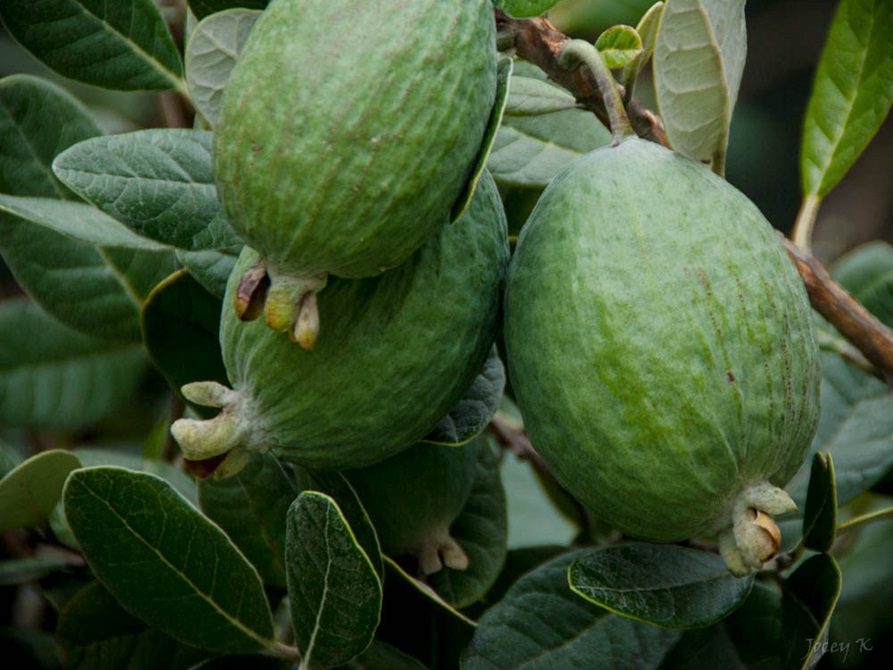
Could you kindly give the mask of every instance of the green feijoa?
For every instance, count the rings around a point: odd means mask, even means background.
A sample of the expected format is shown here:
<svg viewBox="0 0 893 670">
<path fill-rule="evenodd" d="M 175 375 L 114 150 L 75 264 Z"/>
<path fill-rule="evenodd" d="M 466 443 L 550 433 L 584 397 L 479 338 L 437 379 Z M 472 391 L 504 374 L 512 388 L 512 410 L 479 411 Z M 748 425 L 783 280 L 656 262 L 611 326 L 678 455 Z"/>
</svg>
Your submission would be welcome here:
<svg viewBox="0 0 893 670">
<path fill-rule="evenodd" d="M 495 21 L 489 0 L 364 0 L 273 0 L 254 26 L 224 91 L 214 144 L 214 166 L 221 199 L 229 222 L 261 256 L 237 297 L 243 319 L 260 315 L 260 300 L 269 326 L 288 332 L 303 348 L 313 348 L 319 321 L 314 298 L 330 275 L 349 278 L 372 277 L 405 261 L 445 221 L 470 176 L 479 154 L 496 93 Z M 257 278 L 267 276 L 269 288 Z"/>
<path fill-rule="evenodd" d="M 392 557 L 411 556 L 416 560 L 420 575 L 432 575 L 445 567 L 464 571 L 468 566 L 468 557 L 461 545 L 450 535 L 450 528 L 467 502 L 477 470 L 478 452 L 487 446 L 480 437 L 461 446 L 419 443 L 370 467 L 343 472 L 356 491 L 376 530 L 383 551 Z"/>
<path fill-rule="evenodd" d="M 719 533 L 722 552 L 731 570 L 740 575 L 758 567 L 778 549 L 778 530 L 770 515 L 792 510 L 793 503 L 783 488 L 802 463 L 816 428 L 819 411 L 819 358 L 810 306 L 802 282 L 769 223 L 743 194 L 701 165 L 654 144 L 634 138 L 588 154 L 568 168 L 547 188 L 523 229 L 508 275 L 505 330 L 509 376 L 533 443 L 564 486 L 603 519 L 631 536 L 660 543 Z"/>
<path fill-rule="evenodd" d="M 309 468 L 338 469 L 366 467 L 419 441 L 458 401 L 482 367 L 495 337 L 508 256 L 505 214 L 493 178 L 485 173 L 466 213 L 455 224 L 445 225 L 404 264 L 380 276 L 359 280 L 333 279 L 318 301 L 325 335 L 312 353 L 293 345 L 288 336 L 258 322 L 240 323 L 231 299 L 242 273 L 255 262 L 258 254 L 246 246 L 226 287 L 220 334 L 224 361 L 232 388 L 209 382 L 186 385 L 182 392 L 194 403 L 223 408 L 212 421 L 180 420 L 171 427 L 188 460 L 205 463 L 220 474 L 237 471 L 254 450 L 270 450 L 281 458 Z"/>
</svg>

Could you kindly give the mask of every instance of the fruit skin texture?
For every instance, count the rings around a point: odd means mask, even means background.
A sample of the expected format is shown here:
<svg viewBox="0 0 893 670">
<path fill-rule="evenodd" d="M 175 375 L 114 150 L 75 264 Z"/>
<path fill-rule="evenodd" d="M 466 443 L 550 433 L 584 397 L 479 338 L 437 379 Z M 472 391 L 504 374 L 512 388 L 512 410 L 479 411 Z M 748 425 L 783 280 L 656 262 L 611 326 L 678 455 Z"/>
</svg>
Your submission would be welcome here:
<svg viewBox="0 0 893 670">
<path fill-rule="evenodd" d="M 188 385 L 182 391 L 191 401 L 224 408 L 212 421 L 178 420 L 171 429 L 189 460 L 198 461 L 227 455 L 218 472 L 220 476 L 236 471 L 252 451 L 271 449 L 280 458 L 309 468 L 334 469 L 366 467 L 415 443 L 458 401 L 479 372 L 494 341 L 508 258 L 506 219 L 495 183 L 489 173 L 484 174 L 466 213 L 456 223 L 446 225 L 401 267 L 377 277 L 361 280 L 334 279 L 319 299 L 320 313 L 326 324 L 326 335 L 312 353 L 293 345 L 286 334 L 271 330 L 259 322 L 239 322 L 231 298 L 242 271 L 254 262 L 257 254 L 246 246 L 231 276 L 224 301 L 220 334 L 224 360 L 232 390 L 206 381 Z"/>
<path fill-rule="evenodd" d="M 739 562 L 726 556 L 732 571 L 741 574 L 767 558 L 761 529 L 753 525 L 753 509 L 772 514 L 792 508 L 790 498 L 781 490 L 803 462 L 818 422 L 820 369 L 814 326 L 805 289 L 769 223 L 745 196 L 704 167 L 656 145 L 634 138 L 591 153 L 572 165 L 547 188 L 522 231 L 507 282 L 505 333 L 509 374 L 532 441 L 562 484 L 601 518 L 632 537 L 661 543 L 717 533 L 733 533 L 737 542 L 761 545 Z"/>
<path fill-rule="evenodd" d="M 495 25 L 489 0 L 273 0 L 256 24 L 228 82 L 215 135 L 214 157 L 217 184 L 228 221 L 276 272 L 304 276 L 327 273 L 350 278 L 370 277 L 404 262 L 446 220 L 468 177 L 479 152 L 496 91 Z"/>
<path fill-rule="evenodd" d="M 458 518 L 470 495 L 476 474 L 479 449 L 488 447 L 480 437 L 462 446 L 420 443 L 370 467 L 343 473 L 356 491 L 376 530 L 383 551 L 392 556 L 411 555 L 417 559 L 419 572 L 423 575 L 435 574 L 445 566 L 462 571 L 468 567 L 468 558 L 463 549 L 450 533 L 450 526 Z"/>
</svg>

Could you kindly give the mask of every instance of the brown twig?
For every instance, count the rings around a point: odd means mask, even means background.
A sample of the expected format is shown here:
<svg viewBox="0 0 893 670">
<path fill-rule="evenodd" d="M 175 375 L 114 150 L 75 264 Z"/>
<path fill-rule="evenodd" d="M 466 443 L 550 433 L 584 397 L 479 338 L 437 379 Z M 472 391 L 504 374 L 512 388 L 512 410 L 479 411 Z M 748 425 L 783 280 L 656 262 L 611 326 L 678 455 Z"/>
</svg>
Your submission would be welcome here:
<svg viewBox="0 0 893 670">
<path fill-rule="evenodd" d="M 893 383 L 893 331 L 882 324 L 842 287 L 835 282 L 817 259 L 801 251 L 789 239 L 782 237 L 785 247 L 796 266 L 807 289 L 813 309 L 831 323 L 849 342 L 853 344 L 871 365 L 877 368 L 876 375 Z M 594 77 L 586 68 L 565 69 L 558 63 L 563 46 L 571 39 L 559 31 L 545 18 L 515 19 L 496 8 L 495 13 L 500 49 L 505 50 L 513 49 L 518 56 L 538 66 L 554 81 L 572 93 L 581 106 L 593 112 L 606 127 L 610 127 L 605 105 Z M 660 118 L 633 98 L 626 110 L 637 136 L 668 146 L 668 141 Z"/>
</svg>

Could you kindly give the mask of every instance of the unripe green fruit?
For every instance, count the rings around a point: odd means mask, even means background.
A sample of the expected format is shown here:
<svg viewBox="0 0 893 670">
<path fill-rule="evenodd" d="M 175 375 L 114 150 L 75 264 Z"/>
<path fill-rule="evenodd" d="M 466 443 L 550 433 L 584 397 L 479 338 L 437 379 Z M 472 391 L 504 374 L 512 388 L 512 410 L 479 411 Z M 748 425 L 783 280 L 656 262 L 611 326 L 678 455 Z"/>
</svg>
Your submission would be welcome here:
<svg viewBox="0 0 893 670">
<path fill-rule="evenodd" d="M 444 565 L 452 569 L 463 570 L 468 567 L 468 558 L 463 548 L 450 534 L 450 526 L 458 517 L 469 498 L 476 473 L 479 450 L 487 445 L 479 438 L 464 446 L 454 446 L 420 443 L 368 468 L 344 472 L 363 504 L 376 530 L 383 552 L 394 557 L 409 555 L 416 558 L 420 575 L 431 575 L 441 570 Z"/>
<path fill-rule="evenodd" d="M 745 196 L 704 167 L 654 144 L 629 138 L 615 147 L 597 150 L 572 165 L 547 188 L 522 231 L 507 283 L 505 334 L 509 375 L 532 441 L 561 483 L 599 516 L 628 535 L 655 542 L 670 542 L 719 533 L 723 556 L 736 575 L 759 567 L 778 547 L 770 515 L 792 510 L 793 502 L 782 489 L 803 462 L 816 428 L 819 411 L 819 359 L 810 306 L 802 282 L 769 223 Z"/>
<path fill-rule="evenodd" d="M 327 274 L 350 278 L 370 277 L 401 264 L 449 218 L 451 209 L 471 176 L 481 147 L 496 92 L 495 22 L 489 0 L 273 0 L 255 25 L 227 84 L 215 133 L 214 156 L 216 179 L 227 219 L 259 256 L 272 284 L 266 297 L 265 317 L 273 328 L 291 332 L 294 339 L 310 349 L 316 334 L 307 332 L 312 315 L 314 295 L 325 286 Z M 260 311 L 249 305 L 250 284 L 244 289 L 240 309 L 251 317 Z"/>
<path fill-rule="evenodd" d="M 506 221 L 493 178 L 485 172 L 467 211 L 456 223 L 444 226 L 403 265 L 378 277 L 360 280 L 334 279 L 319 299 L 319 310 L 328 325 L 328 335 L 312 353 L 293 345 L 286 334 L 271 330 L 259 322 L 240 323 L 231 298 L 238 286 L 240 274 L 256 260 L 256 253 L 246 246 L 228 283 L 222 314 L 220 336 L 224 360 L 232 390 L 209 381 L 184 386 L 183 395 L 195 403 L 223 408 L 218 416 L 208 421 L 181 419 L 171 429 L 189 461 L 225 458 L 218 471 L 221 476 L 238 469 L 252 451 L 271 450 L 280 458 L 309 468 L 330 469 L 356 468 L 370 465 L 417 442 L 453 407 L 480 371 L 494 341 L 508 257 Z"/>
</svg>

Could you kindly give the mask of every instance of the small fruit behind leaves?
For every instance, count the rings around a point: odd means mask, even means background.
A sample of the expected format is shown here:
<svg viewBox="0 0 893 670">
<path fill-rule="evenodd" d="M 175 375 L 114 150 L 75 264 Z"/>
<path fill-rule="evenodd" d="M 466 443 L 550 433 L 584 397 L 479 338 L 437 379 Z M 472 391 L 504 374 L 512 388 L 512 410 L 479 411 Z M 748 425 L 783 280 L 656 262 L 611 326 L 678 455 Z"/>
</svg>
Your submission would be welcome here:
<svg viewBox="0 0 893 670">
<path fill-rule="evenodd" d="M 495 22 L 489 0 L 444 0 L 417 2 L 390 0 L 273 0 L 255 25 L 229 79 L 215 132 L 214 157 L 216 179 L 227 220 L 260 255 L 235 296 L 239 317 L 248 320 L 263 314 L 271 328 L 286 332 L 305 349 L 313 348 L 320 326 L 316 294 L 325 287 L 328 274 L 348 278 L 372 277 L 401 264 L 450 217 L 451 209 L 467 185 L 476 164 L 496 94 Z"/>
<path fill-rule="evenodd" d="M 419 573 L 423 576 L 435 574 L 445 566 L 456 571 L 468 568 L 468 557 L 461 545 L 451 536 L 450 527 L 459 515 L 468 500 L 476 473 L 479 450 L 488 446 L 480 437 L 463 446 L 455 446 L 420 443 L 368 468 L 344 472 L 363 504 L 376 530 L 384 553 L 396 558 L 407 555 L 416 559 Z"/>
<path fill-rule="evenodd" d="M 783 488 L 803 462 L 818 421 L 820 370 L 812 313 L 802 282 L 769 223 L 745 196 L 706 168 L 657 145 L 633 138 L 589 154 L 572 165 L 547 188 L 523 229 L 510 267 L 506 298 L 505 335 L 509 376 L 532 441 L 562 484 L 598 516 L 630 536 L 659 543 L 717 534 L 727 566 L 738 575 L 757 569 L 778 550 L 778 536 L 771 516 L 794 509 Z"/>
<path fill-rule="evenodd" d="M 271 330 L 260 322 L 240 323 L 232 299 L 244 271 L 255 263 L 258 254 L 246 246 L 230 278 L 222 312 L 220 336 L 224 361 L 232 389 L 209 381 L 186 385 L 182 390 L 187 399 L 198 404 L 221 408 L 221 412 L 211 420 L 179 419 L 171 428 L 187 459 L 211 466 L 220 477 L 238 470 L 253 451 L 271 450 L 277 457 L 313 469 L 340 469 L 366 467 L 416 443 L 453 407 L 481 370 L 494 340 L 508 257 L 506 219 L 494 180 L 485 172 L 466 213 L 455 224 L 445 226 L 402 266 L 377 277 L 359 280 L 334 279 L 319 300 L 320 313 L 329 325 L 329 333 L 311 353 L 293 345 L 287 335 Z"/>
</svg>

